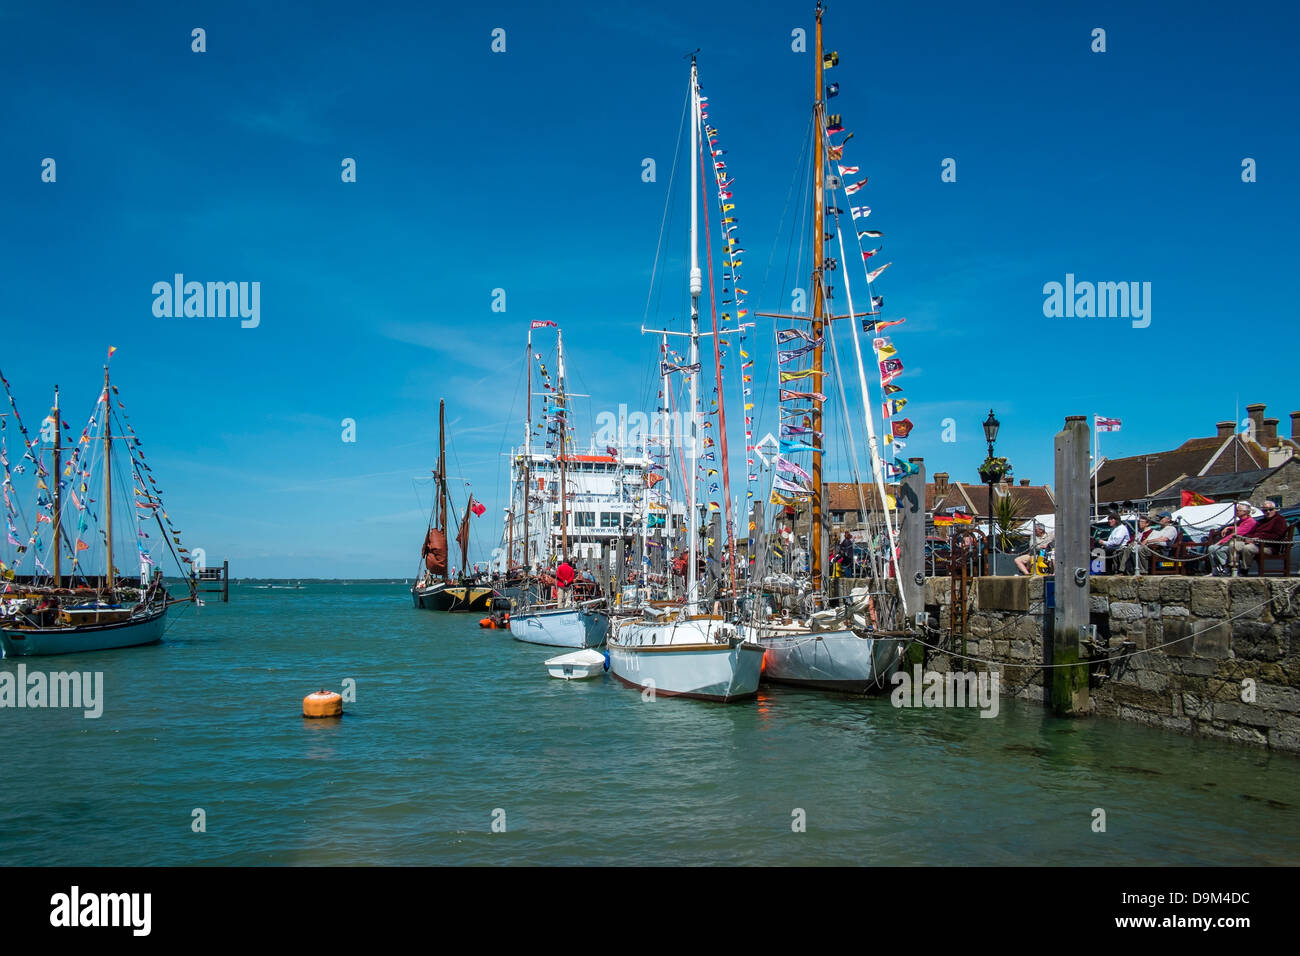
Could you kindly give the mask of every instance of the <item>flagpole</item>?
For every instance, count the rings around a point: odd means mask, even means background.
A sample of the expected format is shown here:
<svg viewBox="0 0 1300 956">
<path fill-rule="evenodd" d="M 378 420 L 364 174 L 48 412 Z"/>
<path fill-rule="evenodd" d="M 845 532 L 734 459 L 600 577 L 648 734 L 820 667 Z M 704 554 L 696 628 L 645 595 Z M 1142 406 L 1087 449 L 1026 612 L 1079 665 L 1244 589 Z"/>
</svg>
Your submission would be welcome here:
<svg viewBox="0 0 1300 956">
<path fill-rule="evenodd" d="M 1093 519 L 1095 523 L 1099 517 L 1099 497 L 1098 485 L 1100 461 L 1099 452 L 1099 433 L 1097 425 L 1097 417 L 1094 412 L 1093 420 L 1093 440 L 1094 444 L 1093 457 L 1094 494 L 1093 511 Z"/>
</svg>

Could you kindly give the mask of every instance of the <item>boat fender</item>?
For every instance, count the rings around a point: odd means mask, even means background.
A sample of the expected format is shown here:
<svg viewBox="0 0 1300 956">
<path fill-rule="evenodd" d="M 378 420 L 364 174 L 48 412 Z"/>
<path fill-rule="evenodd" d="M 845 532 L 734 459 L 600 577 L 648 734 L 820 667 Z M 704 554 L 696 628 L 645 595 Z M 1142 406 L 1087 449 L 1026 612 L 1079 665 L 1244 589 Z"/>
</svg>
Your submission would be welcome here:
<svg viewBox="0 0 1300 956">
<path fill-rule="evenodd" d="M 328 692 L 322 689 L 317 692 L 310 694 L 303 699 L 303 716 L 307 718 L 323 718 L 340 717 L 343 713 L 341 695 L 335 692 Z"/>
<path fill-rule="evenodd" d="M 494 626 L 492 621 L 490 617 L 485 617 L 479 621 L 480 628 L 491 628 Z"/>
<path fill-rule="evenodd" d="M 603 652 L 603 670 L 606 671 L 610 670 L 611 662 L 610 655 L 608 649 Z"/>
</svg>

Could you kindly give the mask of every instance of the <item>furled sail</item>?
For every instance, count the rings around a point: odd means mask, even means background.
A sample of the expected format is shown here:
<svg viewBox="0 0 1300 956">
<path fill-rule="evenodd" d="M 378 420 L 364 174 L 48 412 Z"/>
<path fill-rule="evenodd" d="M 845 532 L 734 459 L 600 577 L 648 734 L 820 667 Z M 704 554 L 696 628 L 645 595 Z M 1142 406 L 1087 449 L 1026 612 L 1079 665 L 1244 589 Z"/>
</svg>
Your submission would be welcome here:
<svg viewBox="0 0 1300 956">
<path fill-rule="evenodd" d="M 429 528 L 423 545 L 422 556 L 427 570 L 436 575 L 442 575 L 446 573 L 447 565 L 447 542 L 445 533 L 439 529 Z"/>
</svg>

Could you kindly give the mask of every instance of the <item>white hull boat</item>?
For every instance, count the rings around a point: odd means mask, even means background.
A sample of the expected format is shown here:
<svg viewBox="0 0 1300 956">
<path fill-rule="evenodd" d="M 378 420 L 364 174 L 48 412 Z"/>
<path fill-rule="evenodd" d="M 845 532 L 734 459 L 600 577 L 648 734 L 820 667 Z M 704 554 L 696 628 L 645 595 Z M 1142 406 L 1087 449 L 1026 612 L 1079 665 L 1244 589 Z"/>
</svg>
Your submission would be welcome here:
<svg viewBox="0 0 1300 956">
<path fill-rule="evenodd" d="M 510 618 L 510 630 L 512 637 L 519 641 L 547 646 L 581 648 L 597 647 L 604 643 L 608 627 L 608 616 L 602 611 L 586 608 L 566 608 L 513 613 Z"/>
<path fill-rule="evenodd" d="M 679 696 L 725 702 L 756 696 L 762 669 L 763 649 L 757 644 L 743 639 L 734 625 L 719 617 L 697 616 L 663 622 L 637 619 L 618 622 L 607 644 L 611 673 L 624 684 L 665 696 Z"/>
<path fill-rule="evenodd" d="M 545 664 L 551 677 L 568 680 L 581 680 L 600 676 L 606 668 L 606 659 L 604 654 L 588 649 L 548 659 Z"/>
</svg>

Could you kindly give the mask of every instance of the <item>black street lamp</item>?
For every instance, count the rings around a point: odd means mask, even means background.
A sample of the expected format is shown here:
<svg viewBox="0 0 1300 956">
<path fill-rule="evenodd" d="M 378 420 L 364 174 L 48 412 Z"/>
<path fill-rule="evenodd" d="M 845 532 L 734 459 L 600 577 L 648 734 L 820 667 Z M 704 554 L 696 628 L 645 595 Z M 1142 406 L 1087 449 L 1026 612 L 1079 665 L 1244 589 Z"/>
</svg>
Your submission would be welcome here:
<svg viewBox="0 0 1300 956">
<path fill-rule="evenodd" d="M 989 542 L 988 552 L 989 558 L 989 574 L 994 573 L 994 557 L 996 550 L 996 537 L 993 504 L 993 490 L 996 479 L 995 470 L 991 469 L 987 474 L 988 482 L 988 520 Z M 991 408 L 989 416 L 983 423 L 983 428 L 988 446 L 988 458 L 991 463 L 994 456 L 994 446 L 1001 423 L 996 418 Z"/>
</svg>

